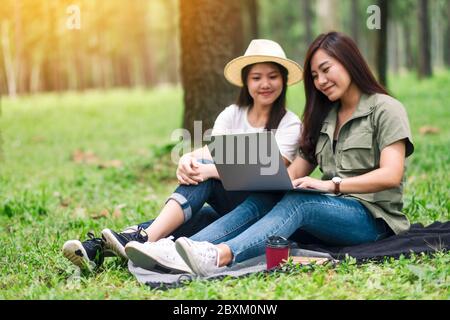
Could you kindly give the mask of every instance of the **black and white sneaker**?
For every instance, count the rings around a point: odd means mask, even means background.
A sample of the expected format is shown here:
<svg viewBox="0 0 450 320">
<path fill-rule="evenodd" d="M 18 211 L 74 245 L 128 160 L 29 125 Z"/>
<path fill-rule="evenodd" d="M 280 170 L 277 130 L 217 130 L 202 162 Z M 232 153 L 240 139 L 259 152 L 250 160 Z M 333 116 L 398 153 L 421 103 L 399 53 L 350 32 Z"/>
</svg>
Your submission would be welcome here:
<svg viewBox="0 0 450 320">
<path fill-rule="evenodd" d="M 82 271 L 92 271 L 97 268 L 100 267 L 104 260 L 105 254 L 104 245 L 104 241 L 100 238 L 95 238 L 93 233 L 89 232 L 87 235 L 91 239 L 81 242 L 78 240 L 70 240 L 65 242 L 63 246 L 63 255 L 75 265 L 79 267 Z"/>
<path fill-rule="evenodd" d="M 132 241 L 136 241 L 140 243 L 144 243 L 148 241 L 148 236 L 144 229 L 139 226 L 136 231 L 128 232 L 122 232 L 118 233 L 110 229 L 106 229 L 102 230 L 102 237 L 105 243 L 105 247 L 110 250 L 114 252 L 119 256 L 123 257 L 124 259 L 128 259 L 125 251 L 125 247 L 128 242 Z"/>
</svg>

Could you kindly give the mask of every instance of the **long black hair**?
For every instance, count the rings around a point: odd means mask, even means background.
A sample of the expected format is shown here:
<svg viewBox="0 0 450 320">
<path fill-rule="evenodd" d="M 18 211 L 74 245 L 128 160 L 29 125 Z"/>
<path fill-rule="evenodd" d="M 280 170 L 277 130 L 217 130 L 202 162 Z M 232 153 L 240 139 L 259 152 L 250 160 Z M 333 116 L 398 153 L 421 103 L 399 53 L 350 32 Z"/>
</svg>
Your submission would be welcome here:
<svg viewBox="0 0 450 320">
<path fill-rule="evenodd" d="M 366 94 L 372 94 L 377 93 L 388 94 L 386 90 L 382 85 L 378 83 L 355 43 L 350 37 L 338 32 L 330 32 L 328 33 L 319 35 L 310 46 L 307 52 L 304 65 L 304 81 L 306 102 L 304 112 L 302 116 L 303 128 L 300 141 L 300 148 L 310 162 L 315 164 L 315 149 L 322 124 L 328 113 L 333 102 L 328 99 L 323 93 L 316 89 L 311 70 L 311 61 L 315 53 L 320 49 L 324 50 L 328 55 L 336 59 L 342 64 L 349 74 L 353 83 L 358 87 L 360 91 Z"/>
<path fill-rule="evenodd" d="M 279 96 L 273 103 L 269 116 L 269 118 L 265 126 L 267 130 L 277 129 L 280 122 L 286 113 L 286 100 L 287 84 L 288 72 L 286 68 L 279 64 L 274 62 L 260 62 L 263 63 L 269 63 L 277 67 L 281 75 L 283 84 L 282 91 Z M 240 107 L 247 107 L 251 108 L 254 102 L 249 92 L 247 84 L 248 75 L 251 69 L 257 63 L 248 65 L 241 70 L 241 75 L 243 86 L 240 91 L 236 104 Z"/>
</svg>

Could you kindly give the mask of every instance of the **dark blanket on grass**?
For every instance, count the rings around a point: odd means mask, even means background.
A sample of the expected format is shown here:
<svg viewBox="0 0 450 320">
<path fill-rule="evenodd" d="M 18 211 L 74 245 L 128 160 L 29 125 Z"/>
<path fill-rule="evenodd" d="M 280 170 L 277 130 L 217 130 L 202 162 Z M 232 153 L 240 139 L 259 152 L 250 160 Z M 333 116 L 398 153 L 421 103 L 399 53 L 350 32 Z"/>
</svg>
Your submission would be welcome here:
<svg viewBox="0 0 450 320">
<path fill-rule="evenodd" d="M 408 256 L 412 253 L 432 253 L 438 251 L 448 251 L 450 246 L 450 222 L 435 222 L 425 227 L 418 223 L 411 225 L 410 230 L 402 234 L 390 236 L 384 239 L 379 241 L 352 246 L 344 247 L 333 247 L 322 244 L 305 244 L 306 241 L 302 243 L 298 238 L 298 244 L 300 248 L 315 251 L 327 253 L 337 260 L 343 259 L 347 255 L 354 258 L 358 261 L 367 261 L 365 260 L 378 261 L 382 260 L 386 257 L 390 257 L 397 258 L 401 255 Z"/>
<path fill-rule="evenodd" d="M 412 253 L 418 254 L 423 253 L 429 254 L 438 251 L 448 251 L 450 246 L 450 222 L 436 222 L 425 227 L 421 224 L 413 224 L 408 232 L 398 235 L 394 235 L 379 241 L 360 245 L 345 247 L 331 247 L 323 244 L 309 243 L 315 239 L 303 233 L 294 234 L 291 239 L 292 243 L 291 255 L 313 257 L 328 258 L 330 262 L 335 263 L 342 259 L 347 255 L 354 258 L 359 262 L 369 261 L 380 261 L 388 257 L 398 258 L 402 255 L 407 257 Z M 265 256 L 263 255 L 250 259 L 227 268 L 219 274 L 203 278 L 188 274 L 170 275 L 136 267 L 130 260 L 128 265 L 129 271 L 136 276 L 137 280 L 153 288 L 165 289 L 178 287 L 196 279 L 203 279 L 207 280 L 218 279 L 228 276 L 233 277 L 239 277 L 259 272 L 266 272 Z"/>
</svg>

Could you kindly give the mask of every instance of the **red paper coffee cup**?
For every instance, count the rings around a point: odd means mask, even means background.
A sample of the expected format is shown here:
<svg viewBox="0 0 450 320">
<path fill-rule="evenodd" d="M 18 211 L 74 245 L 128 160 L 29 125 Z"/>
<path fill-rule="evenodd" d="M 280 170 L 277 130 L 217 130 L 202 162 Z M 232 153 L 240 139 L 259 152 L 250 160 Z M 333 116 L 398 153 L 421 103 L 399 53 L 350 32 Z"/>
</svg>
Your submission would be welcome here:
<svg viewBox="0 0 450 320">
<path fill-rule="evenodd" d="M 266 256 L 267 270 L 277 267 L 284 261 L 282 260 L 287 260 L 289 256 L 289 241 L 281 236 L 270 236 L 266 241 Z"/>
</svg>

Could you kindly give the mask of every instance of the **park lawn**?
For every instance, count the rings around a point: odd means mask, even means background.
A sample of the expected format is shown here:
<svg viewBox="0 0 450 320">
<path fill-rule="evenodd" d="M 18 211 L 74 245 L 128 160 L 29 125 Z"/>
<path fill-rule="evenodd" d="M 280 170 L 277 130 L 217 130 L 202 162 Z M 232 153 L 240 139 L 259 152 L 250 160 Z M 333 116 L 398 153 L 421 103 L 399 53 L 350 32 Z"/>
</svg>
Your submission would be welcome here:
<svg viewBox="0 0 450 320">
<path fill-rule="evenodd" d="M 0 299 L 450 299 L 450 253 L 439 252 L 432 256 L 415 255 L 409 258 L 357 265 L 353 259 L 348 259 L 336 266 L 311 266 L 292 269 L 291 273 L 257 274 L 240 279 L 227 278 L 214 281 L 197 281 L 181 288 L 166 290 L 152 290 L 138 283 L 118 259 L 107 259 L 101 269 L 89 275 L 77 276 L 75 267 L 61 255 L 61 247 L 66 240 L 74 238 L 84 239 L 90 229 L 98 234 L 105 227 L 119 230 L 126 226 L 155 217 L 169 193 L 177 185 L 174 176 L 175 166 L 170 157 L 171 132 L 180 125 L 182 117 L 182 89 L 166 87 L 152 90 L 135 89 L 131 90 L 87 91 L 82 93 L 44 94 L 21 97 L 14 101 L 7 98 L 2 99 L 2 115 L 0 122 L 2 159 L 0 166 Z M 450 108 L 450 72 L 440 71 L 433 79 L 420 81 L 410 74 L 390 78 L 391 92 L 406 106 L 410 119 L 416 151 L 409 160 L 405 192 L 405 212 L 412 222 L 428 223 L 449 220 L 450 160 Z M 290 88 L 288 103 L 290 108 L 299 114 L 304 102 L 302 85 Z M 438 133 L 420 134 L 424 126 L 432 126 Z M 88 163 L 76 162 L 83 154 Z"/>
</svg>

